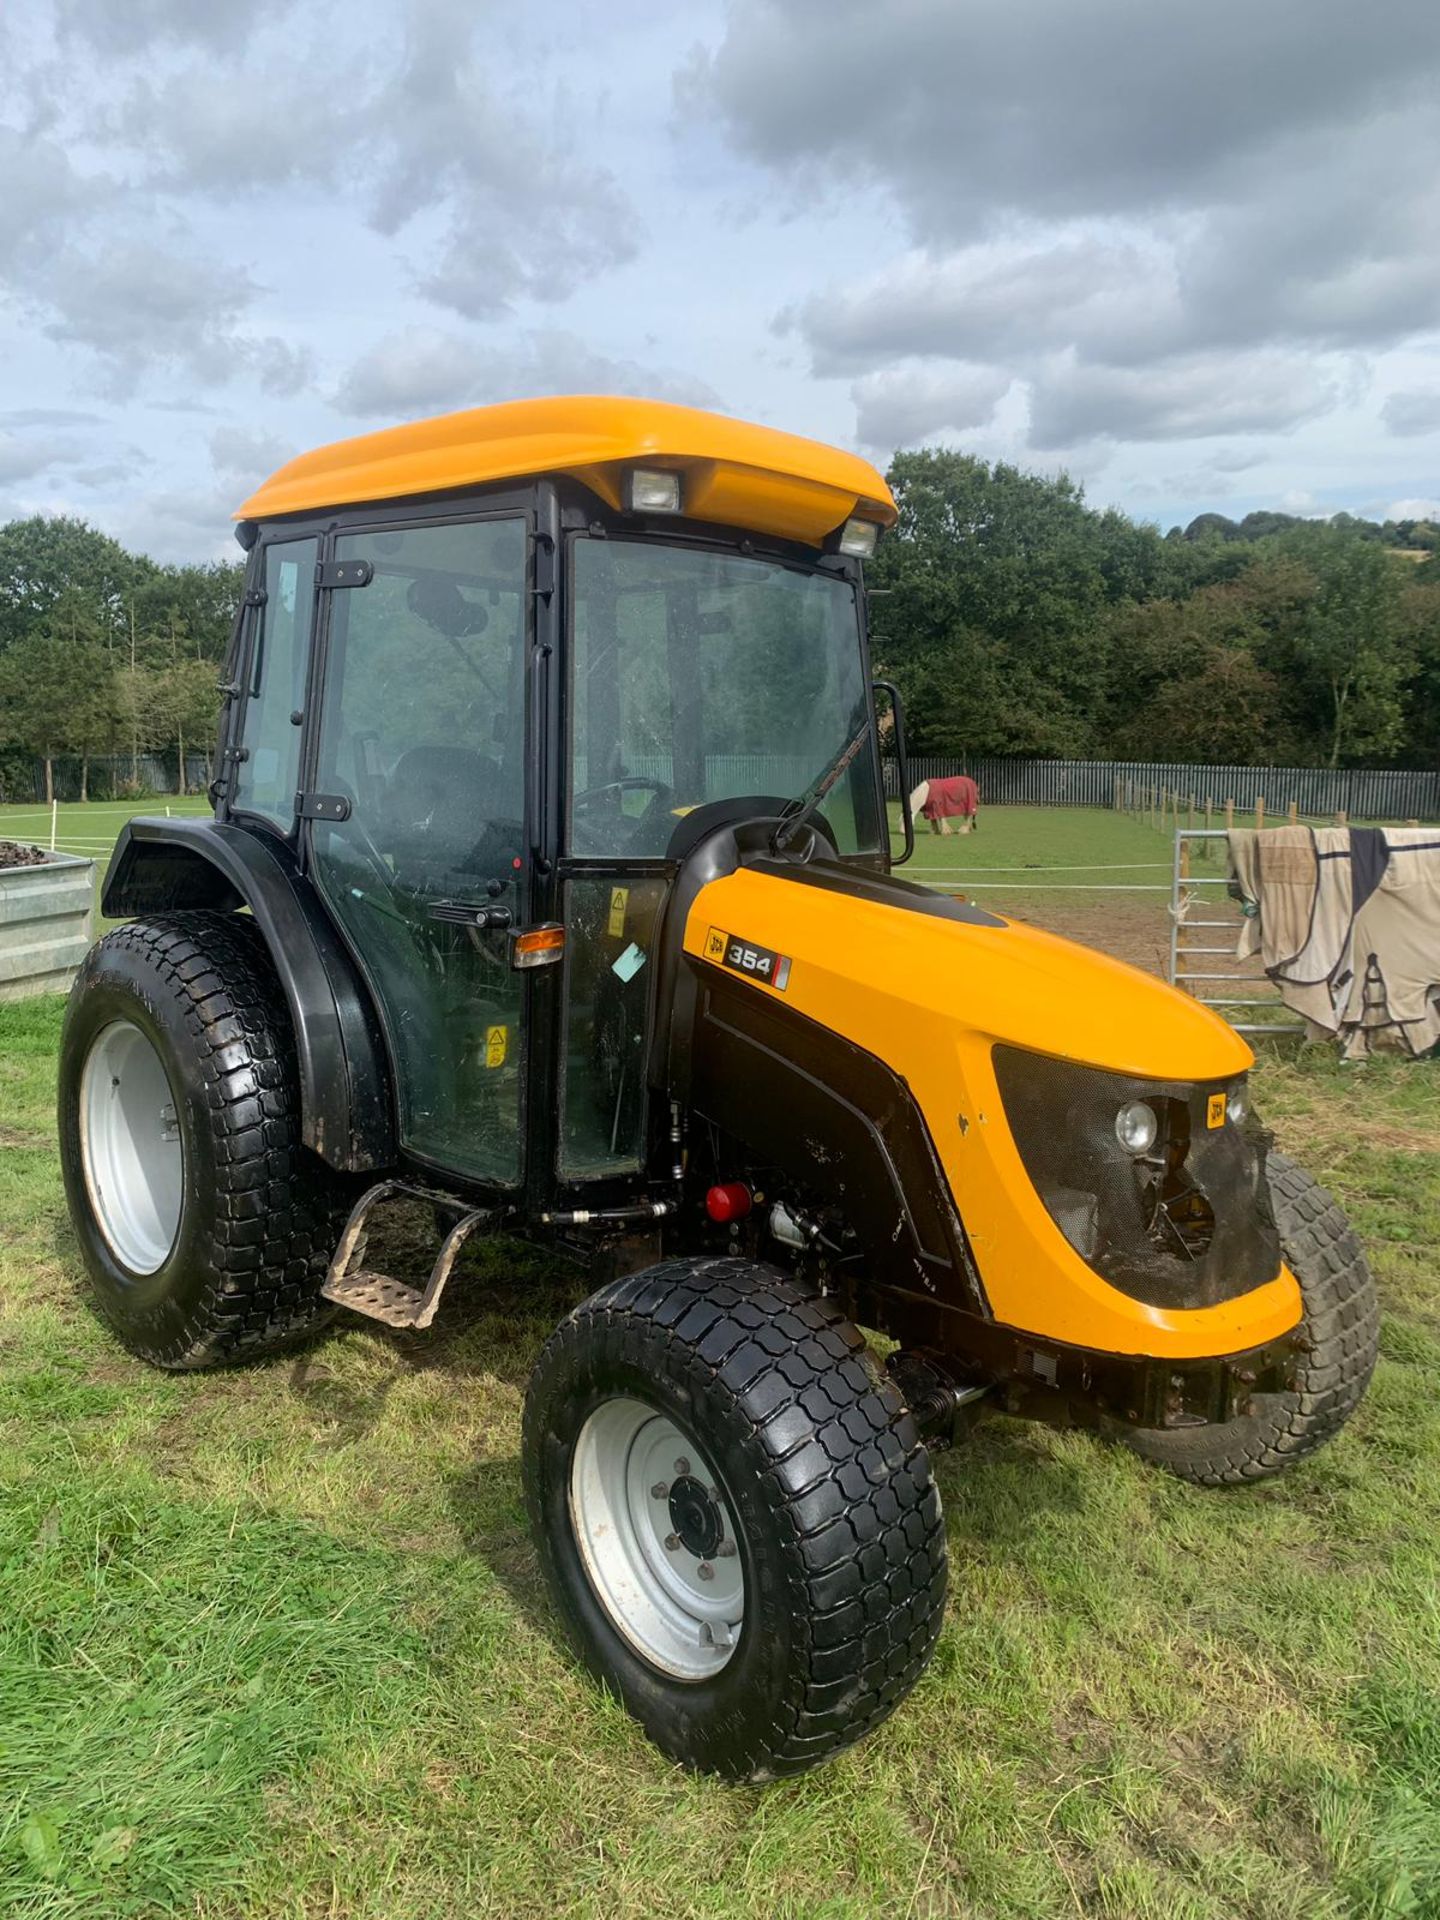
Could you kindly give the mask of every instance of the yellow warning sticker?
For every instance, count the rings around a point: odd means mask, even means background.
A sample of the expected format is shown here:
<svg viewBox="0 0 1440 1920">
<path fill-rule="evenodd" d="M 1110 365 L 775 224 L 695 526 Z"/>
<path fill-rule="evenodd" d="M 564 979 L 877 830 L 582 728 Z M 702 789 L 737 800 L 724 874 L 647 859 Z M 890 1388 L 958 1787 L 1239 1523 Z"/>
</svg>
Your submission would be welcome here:
<svg viewBox="0 0 1440 1920">
<path fill-rule="evenodd" d="M 487 1069 L 498 1068 L 505 1063 L 508 1050 L 508 1027 L 501 1025 L 487 1027 L 485 1045 L 485 1065 Z"/>
<path fill-rule="evenodd" d="M 608 924 L 608 934 L 612 937 L 623 937 L 629 893 L 629 889 L 624 887 L 616 887 L 611 890 Z"/>
<path fill-rule="evenodd" d="M 1212 1130 L 1223 1126 L 1226 1118 L 1227 1106 L 1227 1096 L 1223 1091 L 1209 1095 L 1207 1106 L 1207 1128 Z"/>
</svg>

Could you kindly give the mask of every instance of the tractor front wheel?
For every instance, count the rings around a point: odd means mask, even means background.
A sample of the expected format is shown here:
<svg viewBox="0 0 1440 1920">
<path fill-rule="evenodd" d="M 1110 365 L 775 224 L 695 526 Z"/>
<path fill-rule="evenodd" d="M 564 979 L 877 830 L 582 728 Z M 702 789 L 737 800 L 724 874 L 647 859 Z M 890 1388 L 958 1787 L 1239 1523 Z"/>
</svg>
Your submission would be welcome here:
<svg viewBox="0 0 1440 1920">
<path fill-rule="evenodd" d="M 915 1424 L 894 1388 L 880 1377 L 858 1332 L 833 1305 L 776 1268 L 730 1257 L 669 1261 L 603 1288 L 563 1321 L 541 1355 L 527 1397 L 523 1438 L 527 1499 L 550 1593 L 584 1660 L 616 1692 L 661 1748 L 688 1766 L 751 1782 L 801 1772 L 858 1739 L 889 1714 L 919 1678 L 939 1631 L 947 1576 L 939 1498 Z"/>
<path fill-rule="evenodd" d="M 1317 1450 L 1340 1431 L 1360 1401 L 1373 1370 L 1378 1347 L 1379 1313 L 1373 1279 L 1348 1219 L 1329 1193 L 1290 1158 L 1272 1151 L 1268 1159 L 1269 1188 L 1284 1258 L 1299 1285 L 1303 1304 L 1302 1334 L 1305 1345 L 1294 1390 L 1253 1397 L 1250 1410 L 1230 1421 L 1189 1428 L 1132 1430 L 1118 1435 L 1137 1452 L 1186 1480 L 1209 1486 L 1235 1485 L 1269 1477 Z"/>
</svg>

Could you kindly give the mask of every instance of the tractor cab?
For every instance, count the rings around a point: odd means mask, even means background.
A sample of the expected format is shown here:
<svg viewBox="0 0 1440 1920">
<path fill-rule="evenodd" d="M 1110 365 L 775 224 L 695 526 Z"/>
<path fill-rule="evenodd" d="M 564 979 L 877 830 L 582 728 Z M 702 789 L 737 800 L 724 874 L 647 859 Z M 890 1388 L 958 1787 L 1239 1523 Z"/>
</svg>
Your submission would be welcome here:
<svg viewBox="0 0 1440 1920">
<path fill-rule="evenodd" d="M 558 1207 L 557 1195 L 605 1180 L 630 1197 L 660 1129 L 646 1085 L 658 921 L 693 821 L 794 810 L 858 734 L 865 740 L 826 791 L 815 825 L 833 858 L 876 867 L 887 863 L 886 828 L 866 650 L 860 559 L 895 513 L 883 481 L 861 461 L 790 437 L 651 402 L 583 399 L 504 406 L 381 433 L 291 462 L 246 503 L 239 529 L 250 550 L 245 609 L 232 666 L 216 820 L 266 835 L 314 886 L 373 995 L 391 1071 L 399 1152 L 446 1177 Z"/>
</svg>

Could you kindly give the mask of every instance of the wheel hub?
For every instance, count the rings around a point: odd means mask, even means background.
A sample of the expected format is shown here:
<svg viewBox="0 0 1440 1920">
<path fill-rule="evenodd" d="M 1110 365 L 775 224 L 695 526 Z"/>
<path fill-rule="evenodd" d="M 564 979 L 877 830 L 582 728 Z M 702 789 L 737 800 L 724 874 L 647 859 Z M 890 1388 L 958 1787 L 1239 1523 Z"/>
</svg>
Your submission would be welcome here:
<svg viewBox="0 0 1440 1920">
<path fill-rule="evenodd" d="M 690 1437 L 667 1416 L 628 1396 L 604 1402 L 589 1415 L 577 1439 L 570 1475 L 570 1515 L 585 1576 L 615 1628 L 650 1665 L 676 1678 L 699 1682 L 726 1666 L 739 1643 L 745 1612 L 745 1583 L 736 1527 L 716 1473 Z"/>
<path fill-rule="evenodd" d="M 120 1263 L 136 1275 L 154 1274 L 168 1259 L 179 1229 L 183 1198 L 184 1154 L 177 1107 L 162 1059 L 149 1036 L 130 1020 L 112 1021 L 95 1036 L 85 1060 L 80 1087 L 81 1158 L 87 1190 L 96 1222 Z"/>
<path fill-rule="evenodd" d="M 713 1560 L 724 1536 L 724 1523 L 719 1508 L 703 1484 L 692 1476 L 683 1476 L 672 1485 L 669 1495 L 669 1513 L 672 1525 L 685 1551 L 700 1560 Z"/>
</svg>

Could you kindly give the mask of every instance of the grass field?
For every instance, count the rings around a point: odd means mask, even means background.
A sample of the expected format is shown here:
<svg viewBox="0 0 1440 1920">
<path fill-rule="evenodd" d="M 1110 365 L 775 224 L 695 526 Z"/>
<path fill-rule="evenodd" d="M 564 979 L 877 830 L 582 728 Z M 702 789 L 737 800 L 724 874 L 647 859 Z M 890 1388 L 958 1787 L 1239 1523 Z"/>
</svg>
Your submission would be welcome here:
<svg viewBox="0 0 1440 1920">
<path fill-rule="evenodd" d="M 579 1284 L 529 1254 L 490 1254 L 424 1339 L 353 1323 L 300 1356 L 222 1376 L 162 1376 L 131 1362 L 84 1306 L 52 1145 L 57 1001 L 0 1009 L 0 1915 L 49 1920 L 81 1916 L 506 1916 L 985 1916 L 1330 1917 L 1440 1914 L 1440 1102 L 1432 1067 L 1385 1062 L 1347 1071 L 1322 1053 L 1261 1066 L 1261 1095 L 1281 1138 L 1342 1195 L 1371 1243 L 1386 1307 L 1382 1363 L 1369 1399 L 1340 1443 L 1286 1480 L 1224 1497 L 1191 1490 L 1092 1440 L 990 1419 L 939 1467 L 951 1547 L 951 1605 L 934 1666 L 909 1704 L 867 1744 L 810 1778 L 758 1791 L 687 1778 L 659 1756 L 558 1645 L 524 1527 L 516 1453 L 522 1388 L 537 1347 Z"/>
<path fill-rule="evenodd" d="M 971 893 L 978 901 L 1021 912 L 1024 917 L 1084 937 L 1092 926 L 1098 942 L 1141 964 L 1151 964 L 1165 945 L 1165 894 L 1139 891 L 1096 894 L 1095 887 L 1143 888 L 1169 885 L 1169 843 L 1142 821 L 1101 809 L 986 808 L 979 831 L 968 836 L 917 834 L 915 861 L 903 871 L 920 880 Z M 97 888 L 121 825 L 137 813 L 208 814 L 210 804 L 201 797 L 156 796 L 143 801 L 60 804 L 56 847 L 97 860 Z M 48 807 L 0 805 L 0 837 L 49 844 L 52 819 Z M 893 807 L 892 844 L 902 844 L 898 807 Z"/>
</svg>

